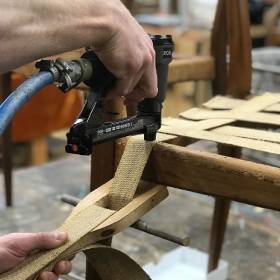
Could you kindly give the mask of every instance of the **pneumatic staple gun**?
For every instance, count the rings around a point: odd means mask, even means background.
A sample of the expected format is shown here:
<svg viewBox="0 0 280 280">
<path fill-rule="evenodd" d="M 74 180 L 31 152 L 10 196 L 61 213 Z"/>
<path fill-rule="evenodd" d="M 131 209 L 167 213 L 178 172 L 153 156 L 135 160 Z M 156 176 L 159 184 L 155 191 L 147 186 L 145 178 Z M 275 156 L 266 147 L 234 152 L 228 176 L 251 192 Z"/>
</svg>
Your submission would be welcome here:
<svg viewBox="0 0 280 280">
<path fill-rule="evenodd" d="M 115 78 L 104 66 L 92 50 L 88 49 L 81 59 L 67 62 L 59 59 L 55 61 L 51 61 L 43 60 L 36 64 L 41 71 L 51 71 L 63 91 L 67 91 L 82 82 L 89 86 L 90 92 L 83 109 L 78 118 L 71 128 L 67 136 L 66 152 L 75 154 L 88 155 L 92 154 L 92 145 L 131 135 L 144 134 L 144 139 L 148 141 L 155 140 L 157 131 L 161 126 L 161 118 L 162 104 L 165 98 L 167 88 L 168 70 L 168 66 L 172 59 L 172 55 L 174 46 L 171 35 L 164 36 L 157 35 L 151 36 L 156 54 L 156 64 L 158 80 L 158 95 L 154 98 L 147 98 L 138 104 L 137 114 L 132 117 L 112 122 L 104 122 L 105 112 L 103 105 L 104 98 L 109 89 L 114 86 Z"/>
</svg>

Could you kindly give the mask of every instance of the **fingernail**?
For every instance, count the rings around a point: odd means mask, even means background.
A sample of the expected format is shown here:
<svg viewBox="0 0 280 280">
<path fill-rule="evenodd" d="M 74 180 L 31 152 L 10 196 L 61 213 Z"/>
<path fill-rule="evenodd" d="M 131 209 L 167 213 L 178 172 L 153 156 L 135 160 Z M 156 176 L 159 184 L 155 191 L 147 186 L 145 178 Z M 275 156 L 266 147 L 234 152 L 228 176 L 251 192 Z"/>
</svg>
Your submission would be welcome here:
<svg viewBox="0 0 280 280">
<path fill-rule="evenodd" d="M 55 232 L 53 233 L 56 240 L 61 241 L 67 240 L 67 233 L 65 232 Z"/>
</svg>

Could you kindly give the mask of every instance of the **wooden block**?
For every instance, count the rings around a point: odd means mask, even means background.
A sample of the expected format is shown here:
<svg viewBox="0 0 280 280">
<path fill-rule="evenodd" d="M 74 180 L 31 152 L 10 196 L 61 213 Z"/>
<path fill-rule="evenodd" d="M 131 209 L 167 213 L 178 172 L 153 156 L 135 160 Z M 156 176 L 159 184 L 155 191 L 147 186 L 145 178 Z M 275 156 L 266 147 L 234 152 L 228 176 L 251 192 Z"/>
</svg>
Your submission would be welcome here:
<svg viewBox="0 0 280 280">
<path fill-rule="evenodd" d="M 48 160 L 48 146 L 47 139 L 45 138 L 39 138 L 41 139 L 36 139 L 30 142 L 30 160 L 32 165 L 41 165 L 47 162 Z"/>
</svg>

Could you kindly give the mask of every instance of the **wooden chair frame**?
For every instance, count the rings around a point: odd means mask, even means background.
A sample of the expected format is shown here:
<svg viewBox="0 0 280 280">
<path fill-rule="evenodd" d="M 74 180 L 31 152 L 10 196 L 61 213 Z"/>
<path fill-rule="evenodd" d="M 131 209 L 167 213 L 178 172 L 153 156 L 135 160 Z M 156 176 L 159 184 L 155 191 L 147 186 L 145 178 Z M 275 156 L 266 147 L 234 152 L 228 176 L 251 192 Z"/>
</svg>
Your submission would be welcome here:
<svg viewBox="0 0 280 280">
<path fill-rule="evenodd" d="M 219 155 L 212 155 L 206 152 L 190 151 L 176 145 L 162 143 L 157 145 L 152 154 L 145 173 L 144 178 L 153 182 L 164 184 L 177 188 L 210 195 L 216 197 L 210 241 L 209 272 L 217 267 L 221 252 L 231 199 L 268 208 L 280 210 L 280 204 L 274 200 L 260 200 L 261 195 L 244 194 L 241 189 L 236 196 L 236 190 L 241 184 L 237 186 L 231 174 L 239 174 L 239 181 L 243 180 L 255 190 L 259 192 L 270 187 L 275 197 L 279 192 L 275 185 L 267 182 L 280 182 L 280 177 L 274 168 L 263 165 L 260 172 L 260 166 L 252 163 L 247 164 L 240 160 L 240 149 L 219 145 Z M 251 79 L 251 43 L 247 2 L 243 0 L 219 0 L 212 36 L 212 56 L 174 61 L 170 68 L 169 82 L 174 83 L 187 81 L 213 80 L 213 94 L 230 95 L 234 97 L 244 98 L 250 93 Z M 92 191 L 112 178 L 126 142 L 123 138 L 114 142 L 98 145 L 94 150 L 92 157 L 92 166 L 91 185 Z M 205 174 L 205 181 L 194 182 L 189 176 L 176 180 L 171 171 L 170 163 L 185 171 L 190 169 Z M 127 115 L 121 100 L 108 102 L 108 111 L 117 111 L 121 114 L 118 117 Z M 7 157 L 10 152 L 10 130 L 5 137 L 6 148 L 4 148 L 5 163 L 7 166 L 7 170 L 11 170 L 11 162 Z M 11 204 L 11 173 L 5 173 L 6 182 L 7 204 Z M 87 267 L 86 279 L 100 279 L 89 261 Z M 6 94 L 9 87 L 9 81 L 6 76 L 2 76 L 1 90 L 2 96 Z M 262 173 L 265 179 L 261 180 L 252 175 L 257 171 Z M 244 167 L 251 176 L 249 180 L 241 171 Z M 213 183 L 206 178 L 213 177 L 222 178 Z M 207 162 L 203 168 L 198 163 L 202 161 Z M 227 63 L 227 54 L 228 54 L 231 62 Z M 110 244 L 111 240 L 106 240 L 106 245 Z M 225 173 L 225 164 L 229 173 Z M 225 161 L 224 155 L 229 156 Z M 240 68 L 243 72 L 240 76 Z M 220 186 L 224 188 L 222 193 Z"/>
<path fill-rule="evenodd" d="M 259 169 L 259 165 L 252 164 L 244 166 L 243 161 L 239 160 L 240 154 L 240 149 L 219 145 L 219 155 L 211 155 L 206 152 L 190 151 L 178 146 L 160 143 L 153 151 L 145 172 L 144 179 L 168 185 L 177 188 L 210 195 L 215 197 L 215 204 L 210 241 L 208 270 L 212 271 L 217 267 L 221 253 L 231 200 L 241 201 L 249 204 L 258 205 L 274 209 L 280 209 L 280 206 L 272 203 L 257 200 L 255 196 L 242 196 L 241 190 L 238 198 L 232 188 L 236 188 L 235 182 L 229 173 L 222 176 L 227 176 L 227 180 L 219 182 L 225 188 L 223 193 L 212 183 L 207 178 L 221 174 L 225 163 L 223 155 L 230 156 L 226 163 L 228 168 L 234 172 L 243 168 L 253 174 L 255 169 Z M 190 81 L 213 80 L 213 94 L 230 95 L 234 97 L 243 98 L 250 94 L 251 80 L 251 47 L 250 28 L 247 2 L 243 0 L 220 0 L 218 6 L 212 35 L 211 56 L 205 57 L 197 57 L 175 61 L 170 66 L 169 83 Z M 91 188 L 95 189 L 113 177 L 114 172 L 126 142 L 123 138 L 114 142 L 103 144 L 95 147 L 92 157 L 92 165 Z M 190 168 L 200 173 L 205 171 L 205 183 L 194 182 L 186 175 L 179 181 L 174 180 L 170 166 L 170 162 L 185 172 Z M 279 180 L 279 176 L 272 167 L 263 166 L 263 172 L 274 180 Z M 100 279 L 88 261 L 86 279 Z M 121 102 L 112 102 L 108 107 L 125 115 L 125 111 Z M 252 177 L 252 183 L 257 191 L 264 187 L 265 181 L 261 182 Z M 205 170 L 195 163 L 203 160 L 209 163 L 209 169 L 205 163 Z M 226 63 L 228 53 L 230 58 L 230 64 Z M 214 162 L 217 169 L 210 169 Z M 107 246 L 112 241 L 108 239 Z M 240 76 L 240 68 L 243 72 Z"/>
</svg>

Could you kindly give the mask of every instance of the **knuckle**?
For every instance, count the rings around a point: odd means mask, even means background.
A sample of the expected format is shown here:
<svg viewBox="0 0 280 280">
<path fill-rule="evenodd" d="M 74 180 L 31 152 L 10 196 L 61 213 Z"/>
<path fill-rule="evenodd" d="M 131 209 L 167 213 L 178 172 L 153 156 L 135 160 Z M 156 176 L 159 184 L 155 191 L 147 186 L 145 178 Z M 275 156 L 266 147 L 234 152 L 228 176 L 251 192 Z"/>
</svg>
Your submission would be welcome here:
<svg viewBox="0 0 280 280">
<path fill-rule="evenodd" d="M 139 59 L 130 59 L 132 60 L 128 61 L 127 65 L 127 69 L 130 73 L 134 73 L 138 72 L 141 67 L 141 62 L 140 64 Z"/>
<path fill-rule="evenodd" d="M 158 88 L 156 83 L 151 85 L 150 86 L 148 91 L 146 91 L 148 97 L 153 97 L 157 96 L 158 92 Z"/>
<path fill-rule="evenodd" d="M 154 48 L 152 45 L 152 48 L 150 52 L 153 60 L 154 62 L 156 58 L 156 53 Z"/>
<path fill-rule="evenodd" d="M 69 261 L 60 261 L 62 262 L 58 263 L 55 270 L 57 274 L 67 274 L 71 272 L 72 268 L 72 263 Z"/>
<path fill-rule="evenodd" d="M 152 54 L 151 53 L 147 53 L 144 58 L 143 61 L 144 59 L 144 65 L 147 66 L 151 65 L 152 64 L 154 60 Z"/>
<path fill-rule="evenodd" d="M 151 92 L 152 96 L 154 97 L 158 95 L 158 89 L 156 88 L 155 90 Z"/>
</svg>

